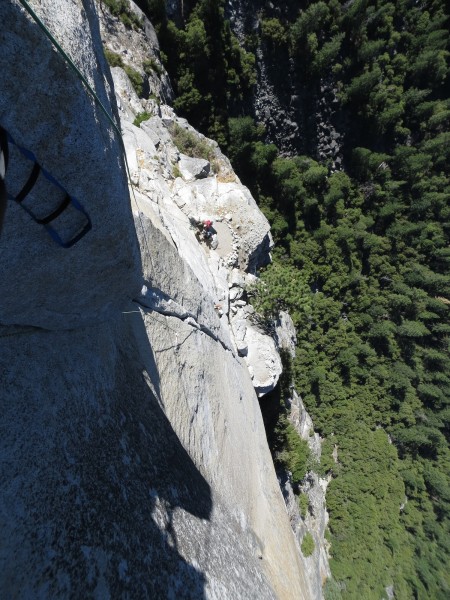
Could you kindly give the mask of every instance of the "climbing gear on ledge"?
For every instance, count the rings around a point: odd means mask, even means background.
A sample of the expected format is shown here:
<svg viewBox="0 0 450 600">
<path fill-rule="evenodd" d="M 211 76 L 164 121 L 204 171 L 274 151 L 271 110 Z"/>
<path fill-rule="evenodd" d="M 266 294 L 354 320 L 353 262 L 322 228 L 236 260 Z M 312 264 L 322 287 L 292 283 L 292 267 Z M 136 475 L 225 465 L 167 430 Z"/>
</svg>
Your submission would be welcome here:
<svg viewBox="0 0 450 600">
<path fill-rule="evenodd" d="M 0 170 L 3 163 L 4 167 L 4 174 L 3 179 L 6 174 L 9 158 L 9 152 L 8 143 L 14 145 L 25 158 L 33 163 L 33 167 L 27 180 L 18 194 L 14 196 L 8 193 L 7 197 L 17 202 L 31 217 L 37 224 L 43 225 L 54 241 L 63 248 L 69 248 L 74 245 L 91 230 L 92 226 L 91 220 L 87 212 L 76 198 L 70 195 L 60 183 L 45 169 L 39 164 L 34 154 L 28 150 L 16 143 L 12 137 L 5 129 L 0 126 L 0 151 L 3 158 L 0 162 Z M 39 218 L 32 210 L 22 202 L 30 193 L 37 182 L 41 174 L 54 186 L 65 195 L 57 208 L 47 215 Z M 80 227 L 75 235 L 65 242 L 51 224 L 56 219 L 66 211 L 70 206 L 80 213 L 84 216 L 84 223 Z"/>
</svg>

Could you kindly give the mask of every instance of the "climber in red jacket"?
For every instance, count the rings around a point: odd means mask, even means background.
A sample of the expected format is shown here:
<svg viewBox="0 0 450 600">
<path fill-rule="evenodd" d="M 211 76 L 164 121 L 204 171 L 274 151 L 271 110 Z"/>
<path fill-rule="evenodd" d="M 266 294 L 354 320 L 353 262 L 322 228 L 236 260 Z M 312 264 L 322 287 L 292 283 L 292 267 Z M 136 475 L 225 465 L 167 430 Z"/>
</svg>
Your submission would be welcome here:
<svg viewBox="0 0 450 600">
<path fill-rule="evenodd" d="M 207 239 L 211 237 L 213 233 L 212 228 L 212 221 L 208 220 L 205 220 L 203 223 L 203 228 L 204 238 Z"/>
</svg>

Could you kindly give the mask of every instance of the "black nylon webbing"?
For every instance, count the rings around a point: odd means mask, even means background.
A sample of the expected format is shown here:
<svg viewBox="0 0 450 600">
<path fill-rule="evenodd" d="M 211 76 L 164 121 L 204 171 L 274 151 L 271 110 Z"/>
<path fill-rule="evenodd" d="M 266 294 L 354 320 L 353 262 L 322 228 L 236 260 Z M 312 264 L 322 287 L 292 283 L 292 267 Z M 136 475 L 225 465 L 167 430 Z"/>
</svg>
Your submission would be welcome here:
<svg viewBox="0 0 450 600">
<path fill-rule="evenodd" d="M 44 225 L 49 223 L 55 219 L 68 207 L 71 202 L 71 198 L 67 193 L 65 198 L 57 208 L 50 214 L 42 219 L 36 218 L 36 222 L 40 224 Z"/>
<path fill-rule="evenodd" d="M 25 210 L 36 223 L 44 226 L 49 234 L 56 243 L 62 247 L 69 248 L 76 244 L 82 237 L 92 229 L 92 223 L 88 214 L 79 201 L 68 193 L 55 177 L 44 168 L 40 166 L 34 154 L 29 150 L 16 143 L 10 134 L 0 126 L 0 149 L 5 167 L 5 175 L 9 157 L 8 144 L 10 143 L 17 147 L 20 152 L 25 158 L 33 163 L 31 172 L 26 182 L 19 193 L 15 196 L 6 193 L 4 182 L 3 178 L 0 178 L 0 190 L 5 197 L 6 204 L 6 196 L 15 201 Z M 26 203 L 21 203 L 32 190 L 40 174 L 54 186 L 64 193 L 64 198 L 57 208 L 48 215 L 42 218 L 38 218 L 31 209 L 26 206 Z M 85 217 L 85 222 L 77 234 L 69 240 L 64 241 L 50 223 L 63 213 L 70 205 Z M 0 225 L 1 223 L 2 211 L 0 211 Z M 4 208 L 0 205 L 0 209 Z"/>
<path fill-rule="evenodd" d="M 0 178 L 4 179 L 8 167 L 9 155 L 9 151 L 7 133 L 0 125 L 0 151 L 3 155 L 4 167 L 4 173 L 0 173 Z"/>
<path fill-rule="evenodd" d="M 27 181 L 17 196 L 15 196 L 15 200 L 20 203 L 30 192 L 36 182 L 41 170 L 39 164 L 35 162 L 33 168 L 29 177 Z"/>
</svg>

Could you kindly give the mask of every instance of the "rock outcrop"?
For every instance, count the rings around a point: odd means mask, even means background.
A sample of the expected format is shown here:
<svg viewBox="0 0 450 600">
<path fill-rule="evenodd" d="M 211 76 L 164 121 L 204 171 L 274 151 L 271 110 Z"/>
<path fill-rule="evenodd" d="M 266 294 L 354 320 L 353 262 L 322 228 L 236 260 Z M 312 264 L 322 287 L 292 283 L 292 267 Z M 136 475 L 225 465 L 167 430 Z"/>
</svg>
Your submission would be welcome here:
<svg viewBox="0 0 450 600">
<path fill-rule="evenodd" d="M 112 126 L 71 69 L 16 0 L 0 5 L 5 40 L 0 62 L 4 84 L 0 105 L 0 122 L 20 144 L 34 152 L 42 165 L 87 208 L 93 229 L 70 249 L 61 248 L 16 204 L 10 201 L 1 237 L 0 354 L 1 460 L 0 464 L 1 598 L 218 598 L 310 598 L 310 594 L 273 467 L 251 375 L 252 343 L 245 330 L 242 340 L 237 335 L 252 313 L 245 300 L 245 286 L 257 266 L 267 260 L 271 240 L 267 223 L 215 144 L 202 140 L 211 147 L 210 170 L 189 168 L 187 176 L 179 163 L 185 160 L 173 140 L 174 123 L 198 136 L 168 108 L 136 97 L 125 73 L 117 66 L 113 72 L 132 187 L 133 224 L 120 141 Z M 117 112 L 109 70 L 104 60 L 94 0 L 30 0 L 34 10 L 71 56 L 114 119 Z M 27 177 L 27 164 L 12 153 L 6 182 L 10 191 Z M 197 233 L 191 219 L 213 219 L 218 241 L 216 251 Z M 54 190 L 35 188 L 29 198 L 38 208 L 57 201 Z M 154 115 L 139 128 L 131 124 L 136 113 L 146 110 Z M 102 22 L 102 29 L 123 26 L 107 17 Z M 140 37 L 152 31 L 146 23 Z"/>
<path fill-rule="evenodd" d="M 329 565 L 329 545 L 325 538 L 325 534 L 329 518 L 325 501 L 326 489 L 330 479 L 321 478 L 312 468 L 307 473 L 300 487 L 300 494 L 304 499 L 302 511 L 299 505 L 299 496 L 295 495 L 291 482 L 291 475 L 287 472 L 279 473 L 279 480 L 287 508 L 292 528 L 295 534 L 297 542 L 300 548 L 305 534 L 310 534 L 314 542 L 314 549 L 310 557 L 305 557 L 305 568 L 311 596 L 316 600 L 323 600 L 323 586 L 327 578 L 332 577 Z M 302 400 L 295 390 L 291 388 L 291 396 L 288 400 L 290 421 L 301 438 L 307 441 L 313 462 L 320 463 L 321 453 L 321 439 L 318 433 L 314 432 L 313 422 L 304 405 Z M 278 347 L 295 357 L 295 327 L 289 315 L 282 311 L 279 318 L 275 325 L 276 338 Z"/>
<path fill-rule="evenodd" d="M 275 388 L 282 369 L 277 349 L 271 337 L 259 330 L 252 319 L 253 308 L 246 302 L 246 288 L 254 282 L 253 271 L 269 261 L 269 251 L 272 244 L 268 222 L 259 210 L 247 188 L 242 185 L 216 143 L 200 134 L 183 119 L 179 118 L 169 106 L 155 103 L 150 117 L 137 127 L 132 123 L 148 104 L 138 98 L 123 70 L 116 66 L 112 71 L 118 100 L 128 164 L 134 186 L 133 201 L 141 243 L 146 281 L 151 281 L 141 302 L 154 309 L 161 301 L 161 287 L 155 284 L 153 268 L 146 255 L 153 255 L 152 240 L 146 238 L 143 220 L 148 219 L 164 233 L 201 283 L 202 290 L 183 291 L 184 303 L 189 296 L 196 298 L 208 292 L 207 303 L 209 308 L 195 309 L 192 302 L 190 312 L 186 314 L 178 307 L 178 314 L 197 319 L 198 314 L 207 316 L 199 326 L 219 322 L 212 327 L 216 334 L 221 327 L 226 333 L 223 343 L 244 358 L 259 396 Z M 211 158 L 187 157 L 178 147 L 180 132 L 196 143 Z M 205 219 L 213 220 L 214 245 L 201 238 L 201 225 Z M 171 299 L 173 308 L 174 294 L 178 294 L 177 285 L 173 286 Z M 192 285 L 190 274 L 185 279 Z"/>
<path fill-rule="evenodd" d="M 293 494 L 288 481 L 284 483 L 283 491 L 292 527 L 300 544 L 304 536 L 308 532 L 312 535 L 314 542 L 314 550 L 312 555 L 306 559 L 306 571 L 314 599 L 323 600 L 323 586 L 327 578 L 332 577 L 329 565 L 329 545 L 325 538 L 325 534 L 329 518 L 325 502 L 326 490 L 329 482 L 328 478 L 322 478 L 312 470 L 307 473 L 301 487 L 301 493 L 307 497 L 308 506 L 304 514 L 300 514 L 298 501 Z M 320 461 L 321 451 L 321 443 L 320 436 L 314 432 L 312 421 L 301 399 L 294 391 L 292 396 L 290 420 L 301 437 L 308 442 L 311 454 L 318 463 Z"/>
</svg>

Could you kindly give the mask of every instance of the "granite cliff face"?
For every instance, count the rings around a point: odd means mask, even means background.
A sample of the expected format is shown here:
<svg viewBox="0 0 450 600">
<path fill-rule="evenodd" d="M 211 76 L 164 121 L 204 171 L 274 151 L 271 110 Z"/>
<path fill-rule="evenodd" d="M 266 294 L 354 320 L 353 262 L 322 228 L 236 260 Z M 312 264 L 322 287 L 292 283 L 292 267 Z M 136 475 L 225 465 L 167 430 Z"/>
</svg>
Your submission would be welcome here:
<svg viewBox="0 0 450 600">
<path fill-rule="evenodd" d="M 137 98 L 123 70 L 113 69 L 114 87 L 103 54 L 99 22 L 93 0 L 33 0 L 29 3 L 74 61 L 114 119 L 120 118 L 132 184 L 131 207 L 120 139 L 84 86 L 17 0 L 0 4 L 2 31 L 0 122 L 16 142 L 34 153 L 40 164 L 83 204 L 92 221 L 92 230 L 70 249 L 61 248 L 19 205 L 10 200 L 0 241 L 0 405 L 1 409 L 0 596 L 4 598 L 298 598 L 312 597 L 272 465 L 256 396 L 275 387 L 281 369 L 273 341 L 263 336 L 252 323 L 244 291 L 256 267 L 268 260 L 269 227 L 247 190 L 239 183 L 225 157 L 211 141 L 201 140 L 211 148 L 211 161 L 184 156 L 174 142 L 174 132 L 181 129 L 202 139 L 168 107 Z M 29 177 L 30 162 L 12 148 L 6 184 L 14 195 Z M 52 186 L 35 186 L 26 199 L 40 215 L 53 210 L 60 200 Z M 105 43 L 120 51 L 122 25 L 105 16 L 100 27 Z M 193 220 L 213 219 L 216 232 L 214 247 L 198 238 Z M 53 223 L 61 233 L 71 233 L 80 215 L 66 212 Z M 170 83 L 164 78 L 151 82 L 162 101 L 170 94 Z M 146 109 L 152 117 L 138 128 L 131 124 L 136 114 Z M 152 39 L 148 23 L 144 31 L 131 34 Z"/>
<path fill-rule="evenodd" d="M 1 45 L 2 91 L 0 98 L 0 122 L 17 143 L 32 151 L 41 165 L 57 178 L 86 208 L 92 221 L 95 233 L 86 235 L 82 243 L 65 252 L 57 248 L 43 227 L 35 224 L 18 204 L 10 201 L 0 243 L 2 278 L 0 301 L 0 323 L 30 325 L 53 329 L 65 329 L 97 322 L 115 315 L 123 302 L 139 288 L 139 263 L 137 239 L 129 221 L 128 193 L 124 165 L 120 154 L 116 135 L 101 111 L 86 92 L 82 83 L 52 46 L 51 42 L 25 14 L 17 1 L 1 5 L 2 31 Z M 103 55 L 98 24 L 89 2 L 75 3 L 56 0 L 56 2 L 34 2 L 33 6 L 64 44 L 66 49 L 105 105 L 116 108 L 109 69 Z M 48 215 L 61 201 L 60 192 L 40 175 L 32 195 L 23 202 L 39 216 Z M 18 193 L 29 177 L 33 165 L 10 144 L 10 163 L 7 175 L 8 191 L 14 195 Z M 76 211 L 70 209 L 54 223 L 57 230 L 68 237 L 82 223 Z M 100 269 L 103 274 L 102 280 L 97 277 Z"/>
<path fill-rule="evenodd" d="M 314 544 L 312 554 L 304 559 L 306 576 L 309 584 L 312 599 L 323 600 L 323 587 L 327 579 L 331 577 L 331 573 L 329 565 L 329 542 L 324 538 L 329 518 L 325 500 L 326 490 L 329 482 L 328 478 L 321 478 L 311 467 L 307 472 L 296 495 L 294 492 L 291 472 L 279 468 L 277 475 L 286 505 L 290 521 L 297 542 L 300 547 L 307 533 L 312 537 Z M 289 410 L 289 420 L 301 438 L 307 442 L 314 463 L 319 463 L 321 458 L 322 440 L 314 430 L 313 422 L 304 405 L 302 399 L 297 393 L 293 384 L 290 387 L 290 397 L 285 399 Z M 279 317 L 275 323 L 275 336 L 278 347 L 294 357 L 296 350 L 296 333 L 294 324 L 289 314 L 281 310 Z"/>
</svg>

